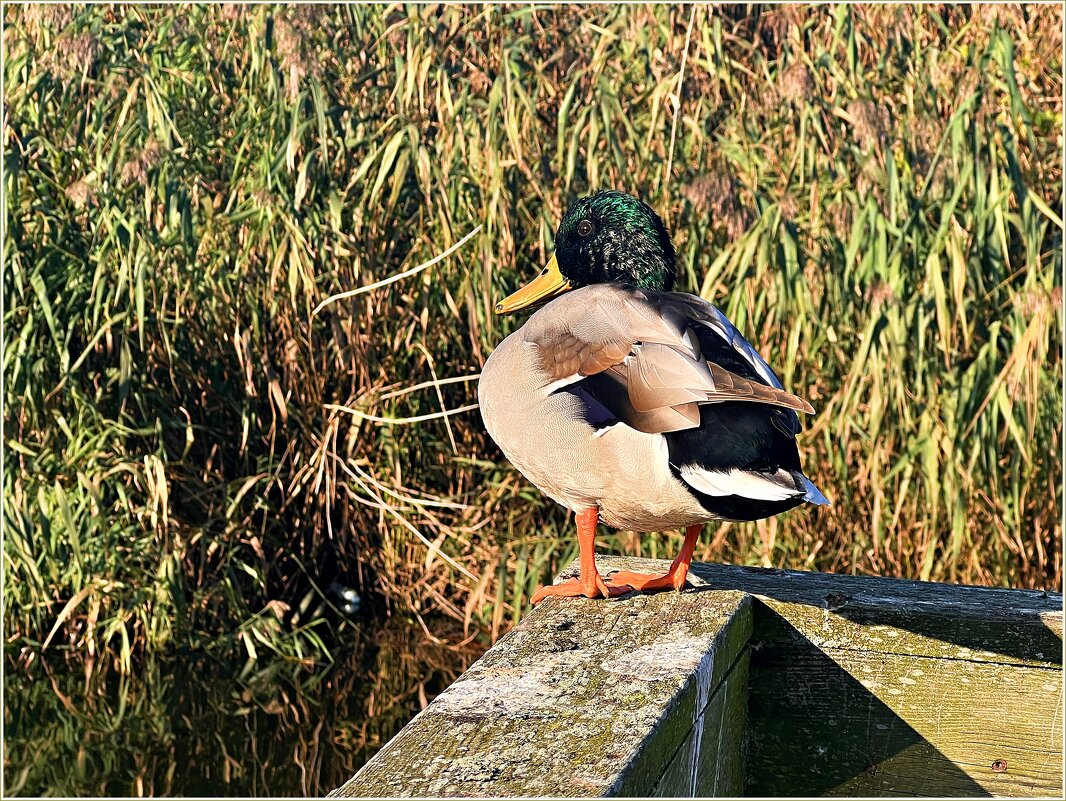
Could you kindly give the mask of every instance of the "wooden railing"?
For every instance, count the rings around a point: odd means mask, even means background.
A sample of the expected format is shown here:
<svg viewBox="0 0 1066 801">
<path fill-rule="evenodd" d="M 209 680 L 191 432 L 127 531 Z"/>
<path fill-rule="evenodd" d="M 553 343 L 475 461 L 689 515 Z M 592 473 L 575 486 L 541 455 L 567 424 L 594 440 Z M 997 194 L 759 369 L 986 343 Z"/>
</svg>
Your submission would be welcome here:
<svg viewBox="0 0 1066 801">
<path fill-rule="evenodd" d="M 550 599 L 539 606 L 413 720 L 333 796 L 343 797 L 504 796 L 808 796 L 812 795 L 1063 796 L 1062 596 L 1058 593 L 959 586 L 899 580 L 702 564 L 693 566 L 688 590 L 606 600 Z M 601 569 L 665 570 L 666 563 L 601 556 Z"/>
</svg>

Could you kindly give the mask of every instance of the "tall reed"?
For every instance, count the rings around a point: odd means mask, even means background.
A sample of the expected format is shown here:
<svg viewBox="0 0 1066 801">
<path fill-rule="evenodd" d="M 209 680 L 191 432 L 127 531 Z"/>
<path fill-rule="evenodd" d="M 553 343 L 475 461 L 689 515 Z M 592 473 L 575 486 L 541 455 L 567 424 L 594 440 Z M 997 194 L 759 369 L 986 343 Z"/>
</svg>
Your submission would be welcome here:
<svg viewBox="0 0 1066 801">
<path fill-rule="evenodd" d="M 573 554 L 570 520 L 523 482 L 486 437 L 476 412 L 442 415 L 472 402 L 478 367 L 516 321 L 494 317 L 492 304 L 547 260 L 554 226 L 573 197 L 606 186 L 638 194 L 664 213 L 680 253 L 681 285 L 719 304 L 819 414 L 801 438 L 805 469 L 835 502 L 828 510 L 711 529 L 697 558 L 1035 588 L 1061 586 L 1061 10 L 1051 6 L 218 6 L 7 6 L 5 24 L 5 604 L 9 642 L 33 650 L 62 647 L 129 668 L 136 653 L 188 646 L 321 659 L 343 618 L 327 588 L 335 581 L 416 617 L 444 613 L 494 637 L 520 617 L 532 590 Z M 386 279 L 436 256 L 480 225 L 481 232 L 449 258 L 410 277 L 313 311 L 324 298 Z M 607 534 L 600 546 L 631 554 L 671 556 L 678 535 Z"/>
</svg>

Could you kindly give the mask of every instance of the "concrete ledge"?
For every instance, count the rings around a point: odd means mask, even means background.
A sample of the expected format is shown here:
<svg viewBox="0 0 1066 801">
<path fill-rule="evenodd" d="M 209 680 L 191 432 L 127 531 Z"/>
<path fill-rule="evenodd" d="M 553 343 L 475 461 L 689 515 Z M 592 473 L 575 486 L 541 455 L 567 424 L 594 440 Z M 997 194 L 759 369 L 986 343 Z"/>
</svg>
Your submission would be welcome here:
<svg viewBox="0 0 1066 801">
<path fill-rule="evenodd" d="M 343 797 L 886 795 L 1062 797 L 1062 598 L 1061 594 L 703 564 L 694 566 L 687 591 L 604 600 L 547 599 L 410 723 L 346 784 L 331 795 Z M 668 563 L 601 556 L 601 569 L 665 570 Z"/>
</svg>

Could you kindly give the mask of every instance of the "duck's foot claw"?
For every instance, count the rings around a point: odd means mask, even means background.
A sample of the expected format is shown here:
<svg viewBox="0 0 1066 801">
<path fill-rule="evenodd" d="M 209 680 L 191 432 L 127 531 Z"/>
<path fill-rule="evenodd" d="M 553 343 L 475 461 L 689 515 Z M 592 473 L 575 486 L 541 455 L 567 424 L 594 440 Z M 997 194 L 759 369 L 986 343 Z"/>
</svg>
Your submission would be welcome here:
<svg viewBox="0 0 1066 801">
<path fill-rule="evenodd" d="M 687 570 L 676 570 L 663 575 L 646 574 L 628 571 L 619 571 L 610 575 L 607 580 L 608 586 L 628 586 L 640 592 L 674 589 L 680 591 L 685 586 L 687 575 Z"/>
<path fill-rule="evenodd" d="M 603 597 L 616 597 L 633 591 L 632 587 L 616 582 L 607 583 L 602 577 L 597 576 L 596 580 L 587 582 L 577 579 L 571 579 L 556 585 L 546 585 L 537 590 L 531 598 L 531 603 L 535 605 L 550 596 L 561 597 L 573 597 L 582 596 L 590 598 Z"/>
</svg>

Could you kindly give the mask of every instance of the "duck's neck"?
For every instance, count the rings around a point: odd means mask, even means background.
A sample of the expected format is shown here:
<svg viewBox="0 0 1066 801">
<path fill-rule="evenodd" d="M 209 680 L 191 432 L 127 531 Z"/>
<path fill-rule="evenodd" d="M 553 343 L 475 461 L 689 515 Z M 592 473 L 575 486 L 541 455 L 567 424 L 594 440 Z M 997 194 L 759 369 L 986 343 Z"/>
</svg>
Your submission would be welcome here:
<svg viewBox="0 0 1066 801">
<path fill-rule="evenodd" d="M 668 256 L 658 249 L 642 253 L 639 248 L 630 250 L 623 267 L 617 273 L 615 278 L 618 282 L 630 284 L 642 289 L 661 292 L 672 291 L 675 280 L 675 265 L 672 251 Z"/>
<path fill-rule="evenodd" d="M 619 266 L 626 276 L 623 280 L 640 288 L 655 291 L 672 291 L 676 275 L 676 254 L 669 236 L 657 217 L 651 222 L 643 220 L 635 221 L 620 231 L 623 240 L 620 244 L 620 250 L 624 253 L 623 262 Z"/>
</svg>

